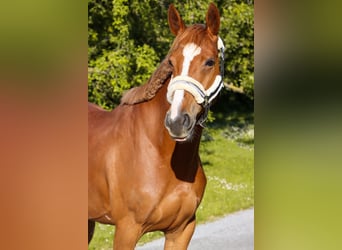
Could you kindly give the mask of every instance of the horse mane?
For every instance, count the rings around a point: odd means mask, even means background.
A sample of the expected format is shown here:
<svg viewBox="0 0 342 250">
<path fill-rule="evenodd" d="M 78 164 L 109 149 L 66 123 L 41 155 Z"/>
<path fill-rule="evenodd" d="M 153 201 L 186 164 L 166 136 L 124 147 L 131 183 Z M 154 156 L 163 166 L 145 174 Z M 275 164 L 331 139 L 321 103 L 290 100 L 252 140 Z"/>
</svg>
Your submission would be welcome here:
<svg viewBox="0 0 342 250">
<path fill-rule="evenodd" d="M 132 105 L 151 100 L 156 94 L 166 81 L 171 76 L 172 72 L 172 67 L 169 63 L 167 58 L 165 58 L 149 79 L 144 85 L 132 88 L 124 94 L 121 100 L 121 105 Z"/>
</svg>

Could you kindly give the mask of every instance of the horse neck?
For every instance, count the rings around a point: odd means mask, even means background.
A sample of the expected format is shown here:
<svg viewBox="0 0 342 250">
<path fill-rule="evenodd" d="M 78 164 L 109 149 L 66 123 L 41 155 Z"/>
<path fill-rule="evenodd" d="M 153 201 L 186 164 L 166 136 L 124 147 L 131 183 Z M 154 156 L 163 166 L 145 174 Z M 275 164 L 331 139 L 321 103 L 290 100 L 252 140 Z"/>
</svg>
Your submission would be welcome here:
<svg viewBox="0 0 342 250">
<path fill-rule="evenodd" d="M 202 133 L 202 127 L 196 125 L 193 137 L 189 142 L 175 142 L 170 136 L 164 124 L 164 120 L 167 112 L 170 106 L 167 101 L 166 96 L 168 80 L 152 100 L 141 104 L 141 107 L 145 116 L 144 120 L 145 126 L 145 131 L 148 135 L 150 141 L 168 161 L 171 161 L 171 166 L 177 178 L 189 182 L 193 182 L 196 174 L 199 163 L 199 157 L 198 153 L 201 135 Z M 154 128 L 150 128 L 152 124 Z M 150 114 L 149 116 L 145 114 Z"/>
<path fill-rule="evenodd" d="M 171 166 L 177 178 L 183 181 L 190 182 L 194 182 L 195 178 L 200 163 L 199 152 L 198 154 L 199 148 L 200 140 L 202 132 L 202 127 L 196 125 L 193 137 L 190 142 L 182 143 L 176 143 L 172 156 L 171 162 Z"/>
</svg>

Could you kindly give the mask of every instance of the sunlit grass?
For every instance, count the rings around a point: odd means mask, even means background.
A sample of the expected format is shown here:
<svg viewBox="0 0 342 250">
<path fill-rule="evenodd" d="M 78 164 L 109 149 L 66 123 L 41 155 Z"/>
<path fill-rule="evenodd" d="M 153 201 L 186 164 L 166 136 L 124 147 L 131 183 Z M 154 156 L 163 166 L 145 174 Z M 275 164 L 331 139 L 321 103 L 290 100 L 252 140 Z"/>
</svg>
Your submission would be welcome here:
<svg viewBox="0 0 342 250">
<path fill-rule="evenodd" d="M 100 224 L 101 223 L 96 223 L 95 232 L 94 236 L 88 249 L 91 250 L 112 250 L 113 248 L 114 227 L 115 226 Z"/>
<path fill-rule="evenodd" d="M 199 224 L 207 221 L 235 211 L 250 207 L 254 205 L 254 149 L 252 148 L 239 146 L 237 142 L 232 141 L 222 136 L 223 131 L 220 129 L 212 132 L 213 140 L 201 143 L 200 152 L 207 178 L 207 186 L 203 200 L 197 212 L 197 217 Z"/>
</svg>

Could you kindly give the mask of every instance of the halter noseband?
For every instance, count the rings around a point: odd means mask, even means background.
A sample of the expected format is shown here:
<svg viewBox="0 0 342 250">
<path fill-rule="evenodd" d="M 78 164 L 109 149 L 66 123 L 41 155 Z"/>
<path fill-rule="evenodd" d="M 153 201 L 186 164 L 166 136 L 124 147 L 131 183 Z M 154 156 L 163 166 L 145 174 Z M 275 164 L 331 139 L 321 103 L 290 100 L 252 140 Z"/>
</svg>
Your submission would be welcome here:
<svg viewBox="0 0 342 250">
<path fill-rule="evenodd" d="M 197 121 L 197 123 L 203 127 L 203 123 L 206 121 L 211 102 L 216 98 L 220 91 L 223 87 L 224 65 L 224 45 L 222 40 L 219 36 L 217 44 L 220 55 L 220 74 L 216 76 L 214 81 L 212 85 L 206 90 L 204 88 L 202 84 L 193 78 L 188 76 L 180 76 L 172 77 L 168 87 L 167 96 L 168 103 L 172 103 L 173 99 L 174 92 L 177 90 L 184 90 L 192 94 L 198 104 L 200 104 L 204 109 L 204 111 Z"/>
</svg>

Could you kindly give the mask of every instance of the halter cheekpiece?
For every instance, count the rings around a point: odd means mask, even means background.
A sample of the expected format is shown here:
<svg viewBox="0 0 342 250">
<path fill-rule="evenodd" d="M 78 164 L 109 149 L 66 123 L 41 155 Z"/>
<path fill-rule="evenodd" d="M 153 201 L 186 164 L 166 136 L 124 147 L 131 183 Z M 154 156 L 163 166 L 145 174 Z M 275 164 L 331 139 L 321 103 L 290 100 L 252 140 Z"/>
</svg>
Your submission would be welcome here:
<svg viewBox="0 0 342 250">
<path fill-rule="evenodd" d="M 220 74 L 216 76 L 214 81 L 212 85 L 206 90 L 204 88 L 202 84 L 193 78 L 188 76 L 180 76 L 172 77 L 168 87 L 167 96 L 168 103 L 172 103 L 173 99 L 174 92 L 177 90 L 184 90 L 192 94 L 198 104 L 200 104 L 204 109 L 204 111 L 198 119 L 197 123 L 203 127 L 205 122 L 207 118 L 210 105 L 219 93 L 223 87 L 224 67 L 224 45 L 222 40 L 219 36 L 217 43 L 220 57 Z"/>
</svg>

